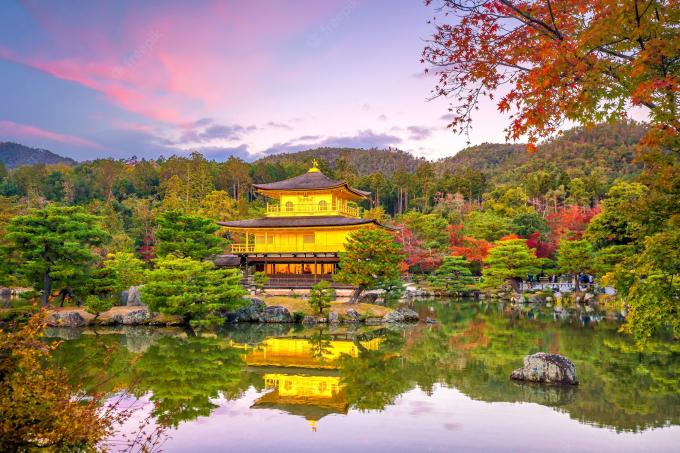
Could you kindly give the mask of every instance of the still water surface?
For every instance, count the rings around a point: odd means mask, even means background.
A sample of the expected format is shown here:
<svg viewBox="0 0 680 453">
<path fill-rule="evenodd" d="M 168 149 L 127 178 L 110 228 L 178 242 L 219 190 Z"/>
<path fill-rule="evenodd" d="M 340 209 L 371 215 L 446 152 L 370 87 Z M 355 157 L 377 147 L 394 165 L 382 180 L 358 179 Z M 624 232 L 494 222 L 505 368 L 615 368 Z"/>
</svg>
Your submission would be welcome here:
<svg viewBox="0 0 680 453">
<path fill-rule="evenodd" d="M 151 414 L 154 422 L 167 426 L 163 451 L 454 451 L 680 451 L 680 344 L 656 339 L 641 349 L 617 331 L 617 323 L 576 316 L 556 320 L 549 309 L 512 311 L 494 303 L 472 304 L 425 302 L 418 307 L 422 315 L 437 318 L 439 323 L 400 327 L 312 328 L 284 325 L 237 325 L 215 334 L 190 337 L 180 330 L 153 328 L 128 328 L 89 330 L 50 329 L 49 335 L 65 339 L 55 354 L 54 361 L 66 368 L 73 383 L 118 395 L 129 393 L 125 400 L 141 409 L 125 428 L 133 432 L 140 420 Z M 524 385 L 509 381 L 509 373 L 521 364 L 523 356 L 540 350 L 564 354 L 576 364 L 581 385 L 571 388 Z"/>
</svg>

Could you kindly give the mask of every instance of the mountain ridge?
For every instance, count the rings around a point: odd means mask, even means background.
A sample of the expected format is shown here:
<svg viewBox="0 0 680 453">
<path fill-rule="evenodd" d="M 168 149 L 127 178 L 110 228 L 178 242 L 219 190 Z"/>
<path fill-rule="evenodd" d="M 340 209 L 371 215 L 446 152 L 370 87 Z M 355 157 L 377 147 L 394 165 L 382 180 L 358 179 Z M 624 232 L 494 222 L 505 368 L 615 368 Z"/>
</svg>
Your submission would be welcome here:
<svg viewBox="0 0 680 453">
<path fill-rule="evenodd" d="M 0 142 L 0 162 L 9 168 L 14 168 L 25 165 L 29 165 L 46 164 L 46 165 L 64 163 L 62 164 L 73 165 L 78 162 L 70 158 L 61 156 L 53 152 L 46 149 L 34 148 L 13 142 Z"/>
</svg>

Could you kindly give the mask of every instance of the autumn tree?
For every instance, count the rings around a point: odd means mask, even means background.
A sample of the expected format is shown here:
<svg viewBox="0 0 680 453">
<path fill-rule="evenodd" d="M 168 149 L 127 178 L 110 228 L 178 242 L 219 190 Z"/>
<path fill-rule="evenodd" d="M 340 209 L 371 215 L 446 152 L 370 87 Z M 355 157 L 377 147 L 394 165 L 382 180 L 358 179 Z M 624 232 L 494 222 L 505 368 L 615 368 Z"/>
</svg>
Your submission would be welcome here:
<svg viewBox="0 0 680 453">
<path fill-rule="evenodd" d="M 355 303 L 359 298 L 364 290 L 376 288 L 382 283 L 399 279 L 400 271 L 399 264 L 403 258 L 403 252 L 401 247 L 390 233 L 380 229 L 360 229 L 350 234 L 346 240 L 345 251 L 340 254 L 340 270 L 336 275 L 337 280 L 356 287 L 349 303 Z"/>
<path fill-rule="evenodd" d="M 6 240 L 7 244 L 2 253 L 14 266 L 11 271 L 26 279 L 36 291 L 42 291 L 41 304 L 46 306 L 54 289 L 59 289 L 63 294 L 72 293 L 72 286 L 88 274 L 96 260 L 91 247 L 101 245 L 108 236 L 101 228 L 99 217 L 87 214 L 82 207 L 70 207 L 50 206 L 43 209 L 33 210 L 27 214 L 14 217 L 7 228 Z"/>
<path fill-rule="evenodd" d="M 50 355 L 58 344 L 44 340 L 44 329 L 47 316 L 45 312 L 40 312 L 30 318 L 26 324 L 16 329 L 0 329 L 0 415 L 0 443 L 5 451 L 31 451 L 45 448 L 55 451 L 94 451 L 101 441 L 113 433 L 115 423 L 119 420 L 114 413 L 115 405 L 102 411 L 103 398 L 99 396 L 88 398 L 71 385 L 64 370 L 50 362 Z"/>
<path fill-rule="evenodd" d="M 404 253 L 404 260 L 402 264 L 404 268 L 404 272 L 410 271 L 415 272 L 428 272 L 435 268 L 441 263 L 442 255 L 440 251 L 424 247 L 421 239 L 417 238 L 406 225 L 399 227 L 399 231 L 395 237 L 396 241 L 402 246 Z"/>
<path fill-rule="evenodd" d="M 438 78 L 432 97 L 447 97 L 452 100 L 450 128 L 458 132 L 467 132 L 471 125 L 471 117 L 482 98 L 494 99 L 494 94 L 505 89 L 496 106 L 502 112 L 513 112 L 507 134 L 512 140 L 528 135 L 530 143 L 556 132 L 565 119 L 587 124 L 621 118 L 631 104 L 646 108 L 654 124 L 673 135 L 678 135 L 678 87 L 680 83 L 678 9 L 675 1 L 661 0 L 642 1 L 602 0 L 591 1 L 509 0 L 486 1 L 470 0 L 427 0 L 426 3 L 438 5 L 439 18 L 433 21 L 434 33 L 423 51 L 423 60 Z"/>
<path fill-rule="evenodd" d="M 520 288 L 518 283 L 525 279 L 528 275 L 534 275 L 540 273 L 540 265 L 539 261 L 531 250 L 526 246 L 526 240 L 520 239 L 510 239 L 497 242 L 484 262 L 485 266 L 483 270 L 484 286 L 489 287 L 499 287 L 507 283 L 511 286 L 514 291 L 520 292 Z"/>
<path fill-rule="evenodd" d="M 477 271 L 481 271 L 481 264 L 488 255 L 494 244 L 483 239 L 478 239 L 468 236 L 466 236 L 462 233 L 463 225 L 451 225 L 448 227 L 449 237 L 449 249 L 452 255 L 464 257 Z"/>
</svg>

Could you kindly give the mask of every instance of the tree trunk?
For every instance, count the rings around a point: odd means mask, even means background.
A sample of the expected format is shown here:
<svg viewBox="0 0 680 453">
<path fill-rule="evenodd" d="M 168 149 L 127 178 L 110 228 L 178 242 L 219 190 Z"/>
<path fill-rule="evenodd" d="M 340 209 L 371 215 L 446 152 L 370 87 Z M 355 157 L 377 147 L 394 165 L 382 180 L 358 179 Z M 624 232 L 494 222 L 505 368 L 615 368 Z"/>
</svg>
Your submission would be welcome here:
<svg viewBox="0 0 680 453">
<path fill-rule="evenodd" d="M 369 350 L 364 346 L 362 345 L 357 336 L 355 336 L 352 341 L 355 346 L 356 346 L 360 353 L 362 352 L 366 352 Z"/>
<path fill-rule="evenodd" d="M 574 274 L 574 290 L 575 292 L 579 292 L 580 290 L 579 278 L 578 274 Z"/>
<path fill-rule="evenodd" d="M 509 278 L 507 281 L 515 292 L 519 294 L 521 294 L 521 291 L 518 283 L 516 279 L 514 278 Z"/>
<path fill-rule="evenodd" d="M 356 304 L 358 301 L 364 289 L 363 287 L 359 286 L 358 286 L 354 291 L 348 303 L 351 304 Z"/>
<path fill-rule="evenodd" d="M 49 298 L 51 294 L 51 278 L 48 271 L 45 271 L 43 277 L 43 293 L 41 297 L 41 307 L 47 307 L 49 303 Z"/>
</svg>

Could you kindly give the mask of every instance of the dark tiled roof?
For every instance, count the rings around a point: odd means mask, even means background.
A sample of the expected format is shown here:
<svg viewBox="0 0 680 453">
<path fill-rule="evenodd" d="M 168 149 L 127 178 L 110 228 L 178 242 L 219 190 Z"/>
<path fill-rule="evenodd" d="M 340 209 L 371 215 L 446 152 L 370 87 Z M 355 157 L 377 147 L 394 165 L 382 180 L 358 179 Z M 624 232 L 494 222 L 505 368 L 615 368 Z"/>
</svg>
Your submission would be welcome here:
<svg viewBox="0 0 680 453">
<path fill-rule="evenodd" d="M 238 255 L 234 255 L 227 254 L 223 255 L 217 255 L 213 257 L 213 261 L 216 267 L 236 267 L 240 266 L 241 262 L 241 257 Z"/>
<path fill-rule="evenodd" d="M 362 225 L 372 223 L 384 228 L 393 229 L 378 223 L 375 219 L 347 217 L 341 216 L 305 216 L 303 217 L 267 217 L 255 219 L 220 222 L 216 222 L 222 226 L 236 228 L 277 228 L 286 227 L 291 228 L 314 227 Z"/>
<path fill-rule="evenodd" d="M 265 184 L 252 184 L 256 189 L 265 190 L 300 190 L 323 189 L 327 189 L 345 186 L 350 191 L 360 196 L 365 197 L 369 196 L 370 192 L 360 190 L 349 187 L 345 181 L 341 180 L 332 180 L 319 171 L 312 171 L 299 176 L 281 181 Z"/>
</svg>

